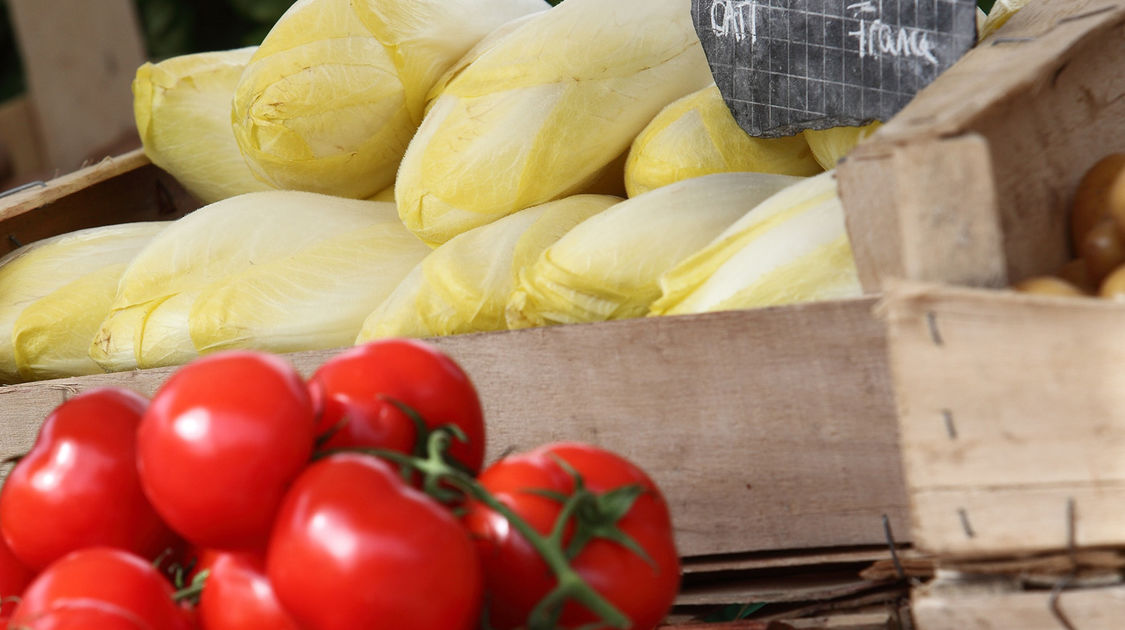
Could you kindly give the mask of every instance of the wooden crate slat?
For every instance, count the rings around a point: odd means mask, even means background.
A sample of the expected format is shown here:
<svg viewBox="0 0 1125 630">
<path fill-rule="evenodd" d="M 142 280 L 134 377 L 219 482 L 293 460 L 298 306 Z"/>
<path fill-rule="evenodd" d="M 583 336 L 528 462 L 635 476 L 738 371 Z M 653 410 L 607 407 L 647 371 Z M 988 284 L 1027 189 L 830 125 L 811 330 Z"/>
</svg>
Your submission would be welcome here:
<svg viewBox="0 0 1125 630">
<path fill-rule="evenodd" d="M 913 600 L 913 615 L 918 630 L 1059 630 L 1065 627 L 1049 609 L 1050 591 L 1022 592 L 991 592 L 983 588 L 977 591 L 948 594 L 916 593 Z M 1057 603 L 1074 628 L 1082 630 L 1120 630 L 1125 622 L 1125 586 L 1065 591 Z"/>
<path fill-rule="evenodd" d="M 1125 391 L 1119 371 L 1125 360 L 1125 305 L 1094 299 L 1065 299 L 923 285 L 892 285 L 881 307 L 888 324 L 888 341 L 899 410 L 904 465 L 913 511 L 915 545 L 938 555 L 996 555 L 1058 549 L 1068 545 L 1068 502 L 1075 502 L 1075 543 L 1081 546 L 1125 545 Z"/>
<path fill-rule="evenodd" d="M 884 544 L 881 516 L 888 513 L 900 542 L 910 540 L 882 327 L 872 314 L 873 299 L 863 299 L 770 309 L 647 319 L 440 338 L 433 341 L 462 364 L 480 388 L 489 428 L 488 457 L 557 440 L 584 440 L 621 452 L 649 471 L 668 495 L 682 554 L 692 555 L 803 548 Z M 35 427 L 52 408 L 78 391 L 101 385 L 121 385 L 150 395 L 171 370 L 159 369 L 0 387 L 0 458 L 26 450 L 33 440 Z M 334 353 L 329 351 L 289 355 L 306 375 Z"/>
<path fill-rule="evenodd" d="M 168 174 L 151 164 L 141 149 L 117 157 L 107 158 L 94 165 L 46 182 L 42 187 L 34 186 L 0 198 L 0 256 L 23 244 L 79 229 L 138 221 L 169 220 L 180 217 L 201 205 Z"/>
<path fill-rule="evenodd" d="M 999 286 L 1037 274 L 1051 272 L 1069 259 L 1065 212 L 1079 178 L 1098 158 L 1125 147 L 1125 72 L 1125 0 L 1050 0 L 1030 3 L 991 38 L 973 50 L 943 74 L 838 167 L 840 189 L 861 280 L 868 291 L 877 290 L 883 279 L 891 277 L 982 286 Z M 975 136 L 984 139 L 988 151 L 971 150 L 964 143 Z M 976 179 L 966 176 L 970 166 L 979 172 Z"/>
</svg>

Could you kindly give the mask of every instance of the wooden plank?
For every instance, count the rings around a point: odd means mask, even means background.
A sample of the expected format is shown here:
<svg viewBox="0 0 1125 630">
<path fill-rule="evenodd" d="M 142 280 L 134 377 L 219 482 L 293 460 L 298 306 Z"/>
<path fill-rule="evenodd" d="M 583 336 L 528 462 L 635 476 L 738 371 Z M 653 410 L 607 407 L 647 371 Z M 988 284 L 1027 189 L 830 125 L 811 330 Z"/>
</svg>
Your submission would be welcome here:
<svg viewBox="0 0 1125 630">
<path fill-rule="evenodd" d="M 992 592 L 982 588 L 979 592 L 960 592 L 953 594 L 916 592 L 913 601 L 913 615 L 918 630 L 1059 630 L 1065 627 L 1049 608 L 1051 591 L 1023 592 Z M 1059 598 L 1058 606 L 1073 628 L 1084 630 L 1121 630 L 1125 617 L 1125 586 L 1067 591 Z"/>
<path fill-rule="evenodd" d="M 872 314 L 872 298 L 684 317 L 666 317 L 449 337 L 433 340 L 463 365 L 480 390 L 489 424 L 488 456 L 493 459 L 508 449 L 524 450 L 554 440 L 587 440 L 622 453 L 650 472 L 669 498 L 682 555 L 885 544 L 881 516 L 889 515 L 900 543 L 910 540 L 882 327 Z M 171 371 L 158 369 L 0 387 L 0 458 L 26 450 L 33 439 L 36 426 L 53 407 L 78 391 L 100 385 L 121 385 L 150 395 Z M 307 375 L 334 352 L 291 354 L 296 365 Z"/>
<path fill-rule="evenodd" d="M 25 68 L 31 100 L 36 110 L 48 165 L 64 172 L 76 169 L 97 149 L 114 144 L 127 134 L 135 134 L 130 86 L 136 70 L 146 58 L 134 5 L 131 0 L 51 0 L 10 0 L 8 4 Z"/>
<path fill-rule="evenodd" d="M 96 164 L 50 181 L 41 186 L 33 186 L 0 199 L 0 256 L 25 243 L 83 228 L 137 221 L 166 220 L 177 218 L 199 207 L 200 203 L 189 194 L 168 174 L 151 164 L 140 149 L 116 157 L 105 159 Z"/>
<path fill-rule="evenodd" d="M 912 505 L 916 548 L 941 555 L 1003 555 L 1067 548 L 1071 533 L 1068 503 L 1074 503 L 1074 543 L 1079 546 L 1125 546 L 1125 389 L 1120 382 L 1120 366 L 1125 364 L 1125 305 L 1090 298 L 1068 299 L 911 284 L 890 285 L 882 309 L 888 324 L 888 345 L 897 394 L 904 465 Z"/>
<path fill-rule="evenodd" d="M 21 181 L 29 176 L 41 173 L 47 167 L 43 153 L 42 142 L 38 134 L 38 126 L 32 106 L 26 97 L 19 97 L 0 104 L 0 143 L 5 151 L 9 166 L 6 180 L 0 176 L 0 181 Z"/>
<path fill-rule="evenodd" d="M 865 289 L 877 290 L 883 278 L 897 277 L 915 280 L 995 286 L 1052 271 L 1069 259 L 1066 224 L 1067 207 L 1081 175 L 1098 159 L 1125 146 L 1125 72 L 1125 0 L 1053 0 L 1029 3 L 992 38 L 970 52 L 922 92 L 838 167 L 841 196 L 848 214 L 848 225 Z M 984 181 L 965 189 L 967 170 L 940 157 L 965 150 L 961 143 L 975 134 L 985 140 L 988 148 L 987 168 L 977 155 L 974 163 L 981 181 L 991 179 L 994 189 L 990 194 Z M 934 216 L 944 220 L 941 238 L 929 238 L 906 230 L 906 220 L 920 224 Z M 996 241 L 986 229 L 986 238 L 970 238 L 981 227 L 989 228 L 989 214 L 1002 231 L 1002 259 L 995 260 Z M 909 171 L 903 171 L 913 145 L 915 158 Z M 966 262 L 990 261 L 976 270 Z M 948 239 L 950 232 L 964 236 L 962 241 Z M 951 212 L 951 198 L 962 207 Z M 931 264 L 911 265 L 920 260 Z"/>
</svg>

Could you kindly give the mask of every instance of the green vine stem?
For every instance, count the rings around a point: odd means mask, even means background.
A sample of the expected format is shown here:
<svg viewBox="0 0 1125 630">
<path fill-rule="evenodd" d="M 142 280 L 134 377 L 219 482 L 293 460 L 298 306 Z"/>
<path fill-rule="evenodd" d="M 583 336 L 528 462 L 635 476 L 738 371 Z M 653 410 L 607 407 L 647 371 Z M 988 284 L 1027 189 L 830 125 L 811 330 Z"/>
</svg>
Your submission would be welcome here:
<svg viewBox="0 0 1125 630">
<path fill-rule="evenodd" d="M 443 426 L 434 430 L 428 435 L 425 458 L 382 449 L 360 448 L 344 448 L 327 450 L 315 454 L 316 460 L 341 452 L 361 452 L 379 457 L 422 474 L 424 491 L 441 501 L 448 502 L 458 497 L 451 496 L 450 485 L 466 496 L 482 504 L 504 517 L 540 556 L 556 577 L 557 585 L 533 609 L 528 620 L 528 630 L 553 630 L 563 604 L 569 601 L 578 602 L 600 618 L 607 626 L 624 630 L 631 626 L 631 620 L 588 584 L 570 565 L 570 559 L 575 553 L 575 549 L 565 550 L 562 541 L 566 523 L 583 505 L 596 498 L 587 491 L 566 498 L 554 528 L 548 536 L 543 536 L 510 508 L 494 496 L 471 475 L 448 461 L 446 453 L 452 442 L 453 429 Z"/>
</svg>

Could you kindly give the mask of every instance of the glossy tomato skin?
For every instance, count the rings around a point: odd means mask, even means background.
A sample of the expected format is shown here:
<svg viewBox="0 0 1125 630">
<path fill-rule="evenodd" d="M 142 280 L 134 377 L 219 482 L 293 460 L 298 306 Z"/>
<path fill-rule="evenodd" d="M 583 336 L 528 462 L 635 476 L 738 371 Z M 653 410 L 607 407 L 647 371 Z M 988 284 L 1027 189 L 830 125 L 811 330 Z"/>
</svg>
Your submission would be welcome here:
<svg viewBox="0 0 1125 630">
<path fill-rule="evenodd" d="M 10 621 L 10 627 L 42 629 L 84 628 L 190 630 L 191 626 L 187 616 L 174 601 L 171 587 L 159 572 L 145 559 L 124 551 L 103 547 L 92 547 L 71 553 L 48 567 L 28 586 Z"/>
<path fill-rule="evenodd" d="M 45 419 L 34 447 L 14 468 L 0 491 L 0 528 L 13 553 L 28 567 L 38 571 L 70 552 L 89 546 L 111 546 L 153 558 L 174 542 L 174 537 L 143 493 L 136 467 L 136 433 L 148 401 L 133 392 L 111 387 L 86 391 L 63 403 Z"/>
<path fill-rule="evenodd" d="M 679 588 L 680 568 L 668 507 L 660 491 L 644 472 L 617 454 L 595 447 L 576 443 L 549 444 L 527 453 L 508 457 L 490 466 L 480 476 L 481 484 L 543 535 L 552 531 L 561 503 L 528 491 L 539 489 L 570 495 L 574 489 L 573 479 L 554 458 L 559 457 L 580 473 L 588 489 L 600 493 L 636 483 L 646 490 L 618 523 L 619 528 L 637 542 L 653 560 L 653 565 L 623 546 L 604 539 L 593 539 L 571 564 L 587 582 L 632 620 L 633 630 L 653 629 L 665 618 Z M 527 542 L 501 516 L 479 503 L 470 501 L 463 520 L 477 542 L 484 570 L 491 626 L 500 630 L 524 626 L 533 607 L 556 585 L 552 573 Z M 565 607 L 559 627 L 573 628 L 598 620 L 590 612 L 573 603 Z"/>
<path fill-rule="evenodd" d="M 329 448 L 353 446 L 381 447 L 406 453 L 412 452 L 416 433 L 413 422 L 399 409 L 379 396 L 389 396 L 416 410 L 431 429 L 443 424 L 455 424 L 465 432 L 469 442 L 454 441 L 449 453 L 476 474 L 483 464 L 485 430 L 481 405 L 475 389 L 467 374 L 451 359 L 429 344 L 411 339 L 387 339 L 356 346 L 332 358 L 318 369 L 308 381 L 313 398 L 321 405 L 318 435 L 334 429 L 335 433 L 325 446 Z"/>
<path fill-rule="evenodd" d="M 467 532 L 448 510 L 405 483 L 397 471 L 383 461 L 362 454 L 337 454 L 311 465 L 293 485 L 278 515 L 266 559 L 268 577 L 281 603 L 306 630 L 353 630 L 357 628 L 393 627 L 397 630 L 470 630 L 478 625 L 481 600 L 481 578 L 479 561 Z"/>
<path fill-rule="evenodd" d="M 227 550 L 260 550 L 268 537 L 274 514 L 288 486 L 308 462 L 313 446 L 315 425 L 312 404 L 301 376 L 281 358 L 258 352 L 232 351 L 209 355 L 180 369 L 156 392 L 138 430 L 138 466 L 144 490 L 164 520 L 195 546 Z"/>
<path fill-rule="evenodd" d="M 11 614 L 15 607 L 15 601 L 9 598 L 19 597 L 34 577 L 34 572 L 19 561 L 0 536 L 0 621 L 6 620 Z"/>
<path fill-rule="evenodd" d="M 264 559 L 253 554 L 240 554 L 222 553 L 213 558 L 207 568 L 209 572 L 197 609 L 201 630 L 301 630 L 288 612 L 281 607 L 265 574 Z"/>
</svg>

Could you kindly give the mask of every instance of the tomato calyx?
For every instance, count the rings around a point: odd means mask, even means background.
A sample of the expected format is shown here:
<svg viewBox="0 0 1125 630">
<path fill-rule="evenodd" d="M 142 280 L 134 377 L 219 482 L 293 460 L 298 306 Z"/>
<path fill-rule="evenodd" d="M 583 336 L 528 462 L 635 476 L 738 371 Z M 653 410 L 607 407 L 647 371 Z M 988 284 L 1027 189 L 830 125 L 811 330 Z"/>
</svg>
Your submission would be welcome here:
<svg viewBox="0 0 1125 630">
<path fill-rule="evenodd" d="M 636 553 L 650 564 L 654 564 L 643 548 L 616 526 L 619 520 L 625 516 L 645 490 L 638 485 L 629 485 L 601 494 L 589 490 L 578 472 L 560 459 L 560 465 L 574 480 L 574 492 L 569 495 L 544 490 L 528 490 L 562 503 L 562 507 L 550 533 L 545 537 L 507 505 L 490 493 L 464 467 L 450 461 L 448 450 L 455 438 L 465 439 L 458 427 L 449 424 L 425 430 L 425 450 L 421 455 L 411 455 L 385 449 L 343 448 L 317 452 L 315 459 L 342 452 L 360 452 L 379 457 L 399 465 L 408 478 L 417 473 L 422 476 L 422 488 L 428 495 L 445 504 L 458 503 L 467 497 L 479 502 L 503 517 L 535 550 L 556 578 L 556 586 L 532 609 L 527 621 L 527 630 L 552 630 L 557 627 L 564 605 L 571 601 L 579 603 L 602 620 L 592 627 L 630 628 L 631 620 L 583 579 L 570 563 L 588 543 L 599 538 L 613 541 Z M 401 403 L 391 400 L 418 423 L 424 424 L 418 414 Z M 573 524 L 569 542 L 565 543 L 569 524 Z"/>
<path fill-rule="evenodd" d="M 173 594 L 173 600 L 179 603 L 189 603 L 193 605 L 198 605 L 200 597 L 210 574 L 210 569 L 204 569 L 195 575 L 190 584 L 182 587 Z"/>
</svg>

